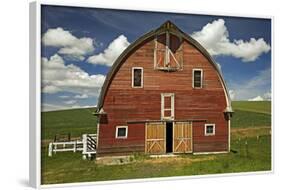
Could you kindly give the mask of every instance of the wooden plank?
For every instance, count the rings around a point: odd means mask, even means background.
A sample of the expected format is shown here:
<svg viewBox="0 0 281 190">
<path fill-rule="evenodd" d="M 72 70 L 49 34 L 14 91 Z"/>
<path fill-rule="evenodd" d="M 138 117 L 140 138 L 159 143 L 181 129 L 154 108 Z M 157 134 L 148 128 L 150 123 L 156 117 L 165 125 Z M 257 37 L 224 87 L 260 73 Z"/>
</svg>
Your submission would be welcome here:
<svg viewBox="0 0 281 190">
<path fill-rule="evenodd" d="M 166 143 L 165 136 L 166 138 L 165 129 L 165 125 L 166 124 L 157 122 L 158 123 L 147 123 L 146 126 L 145 152 L 148 154 L 161 154 L 165 153 L 166 147 Z"/>
<path fill-rule="evenodd" d="M 173 146 L 173 152 L 176 153 L 187 153 L 192 152 L 192 123 L 190 122 L 175 122 L 174 125 L 174 134 L 173 141 L 174 139 Z"/>
</svg>

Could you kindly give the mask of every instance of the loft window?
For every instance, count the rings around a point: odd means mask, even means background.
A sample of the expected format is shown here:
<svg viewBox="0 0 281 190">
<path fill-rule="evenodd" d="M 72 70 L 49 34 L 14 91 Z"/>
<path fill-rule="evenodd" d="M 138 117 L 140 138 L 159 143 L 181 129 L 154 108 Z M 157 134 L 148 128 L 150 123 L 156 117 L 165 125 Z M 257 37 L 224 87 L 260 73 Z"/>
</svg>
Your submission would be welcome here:
<svg viewBox="0 0 281 190">
<path fill-rule="evenodd" d="M 208 136 L 215 135 L 215 124 L 205 124 L 205 136 Z"/>
<path fill-rule="evenodd" d="M 160 70 L 174 71 L 178 70 L 182 70 L 183 60 L 182 42 L 182 38 L 177 36 L 173 34 L 168 31 L 164 33 L 160 34 L 155 37 L 154 60 L 154 68 Z"/>
<path fill-rule="evenodd" d="M 118 138 L 127 138 L 128 132 L 128 126 L 116 126 L 116 133 L 115 137 Z"/>
<path fill-rule="evenodd" d="M 135 88 L 142 88 L 143 86 L 143 68 L 141 67 L 133 67 L 132 70 L 132 87 Z"/>
<path fill-rule="evenodd" d="M 203 70 L 201 69 L 193 69 L 193 88 L 202 88 L 203 84 L 202 86 L 203 78 Z"/>
<path fill-rule="evenodd" d="M 167 120 L 165 119 L 172 120 L 174 119 L 174 94 L 172 93 L 162 93 L 161 96 L 161 119 Z"/>
</svg>

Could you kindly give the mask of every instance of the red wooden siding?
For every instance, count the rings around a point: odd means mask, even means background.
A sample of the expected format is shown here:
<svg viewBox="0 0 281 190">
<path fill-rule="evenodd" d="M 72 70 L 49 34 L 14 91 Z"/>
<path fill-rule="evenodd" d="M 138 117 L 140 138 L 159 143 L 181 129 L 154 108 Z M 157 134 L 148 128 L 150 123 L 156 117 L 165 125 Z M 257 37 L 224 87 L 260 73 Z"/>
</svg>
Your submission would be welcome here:
<svg viewBox="0 0 281 190">
<path fill-rule="evenodd" d="M 145 123 L 126 124 L 128 121 L 157 120 L 161 120 L 161 93 L 175 93 L 175 120 L 194 119 L 206 119 L 208 123 L 215 123 L 216 127 L 215 136 L 204 136 L 204 122 L 193 122 L 193 152 L 225 151 L 228 149 L 228 125 L 223 113 L 226 106 L 226 99 L 224 91 L 217 72 L 214 67 L 202 53 L 191 44 L 183 40 L 183 70 L 172 72 L 167 72 L 154 69 L 154 37 L 139 46 L 135 51 L 130 53 L 113 78 L 105 95 L 103 108 L 107 115 L 107 119 L 100 122 L 99 131 L 99 139 L 98 156 L 110 154 L 110 155 L 137 152 L 144 152 L 145 136 Z M 132 67 L 143 67 L 143 88 L 132 88 Z M 192 89 L 192 68 L 203 69 L 203 89 Z M 128 125 L 128 139 L 115 139 L 115 129 L 117 125 Z"/>
</svg>

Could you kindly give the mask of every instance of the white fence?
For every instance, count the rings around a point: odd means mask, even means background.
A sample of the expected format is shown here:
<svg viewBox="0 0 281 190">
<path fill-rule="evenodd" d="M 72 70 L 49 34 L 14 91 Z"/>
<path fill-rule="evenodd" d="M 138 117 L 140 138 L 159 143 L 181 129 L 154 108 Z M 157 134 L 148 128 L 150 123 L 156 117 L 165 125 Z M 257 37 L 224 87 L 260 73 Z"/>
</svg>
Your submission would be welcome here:
<svg viewBox="0 0 281 190">
<path fill-rule="evenodd" d="M 97 142 L 97 135 L 95 134 L 83 134 L 82 137 L 82 141 L 77 141 L 59 142 L 53 142 L 49 143 L 48 152 L 48 156 L 50 157 L 54 154 L 52 153 L 61 152 L 65 152 L 72 151 L 70 152 L 82 151 L 83 157 L 83 158 L 90 157 L 94 154 L 96 154 Z"/>
</svg>

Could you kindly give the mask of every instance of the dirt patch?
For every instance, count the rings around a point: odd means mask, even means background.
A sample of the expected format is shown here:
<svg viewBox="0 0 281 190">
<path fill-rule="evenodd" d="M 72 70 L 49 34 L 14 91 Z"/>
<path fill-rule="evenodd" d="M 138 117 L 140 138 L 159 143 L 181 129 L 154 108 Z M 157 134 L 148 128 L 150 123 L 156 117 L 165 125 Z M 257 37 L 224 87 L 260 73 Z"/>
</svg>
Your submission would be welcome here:
<svg viewBox="0 0 281 190">
<path fill-rule="evenodd" d="M 114 156 L 112 157 L 102 157 L 97 159 L 96 162 L 97 164 L 108 165 L 121 165 L 130 163 L 135 162 L 135 160 L 133 156 Z"/>
<path fill-rule="evenodd" d="M 214 155 L 210 155 L 202 157 L 190 157 L 186 156 L 166 157 L 160 157 L 148 158 L 140 160 L 136 159 L 133 155 L 131 156 L 124 156 L 106 157 L 98 158 L 96 161 L 97 164 L 106 165 L 119 165 L 128 164 L 136 162 L 138 163 L 139 162 L 146 164 L 191 164 L 191 163 L 204 161 L 213 160 L 216 158 Z"/>
<path fill-rule="evenodd" d="M 154 158 L 148 159 L 143 161 L 143 163 L 159 164 L 162 163 L 179 163 L 190 164 L 194 162 L 198 162 L 210 160 L 214 160 L 215 158 L 215 156 L 206 156 L 198 158 L 184 157 L 170 157 Z"/>
</svg>

